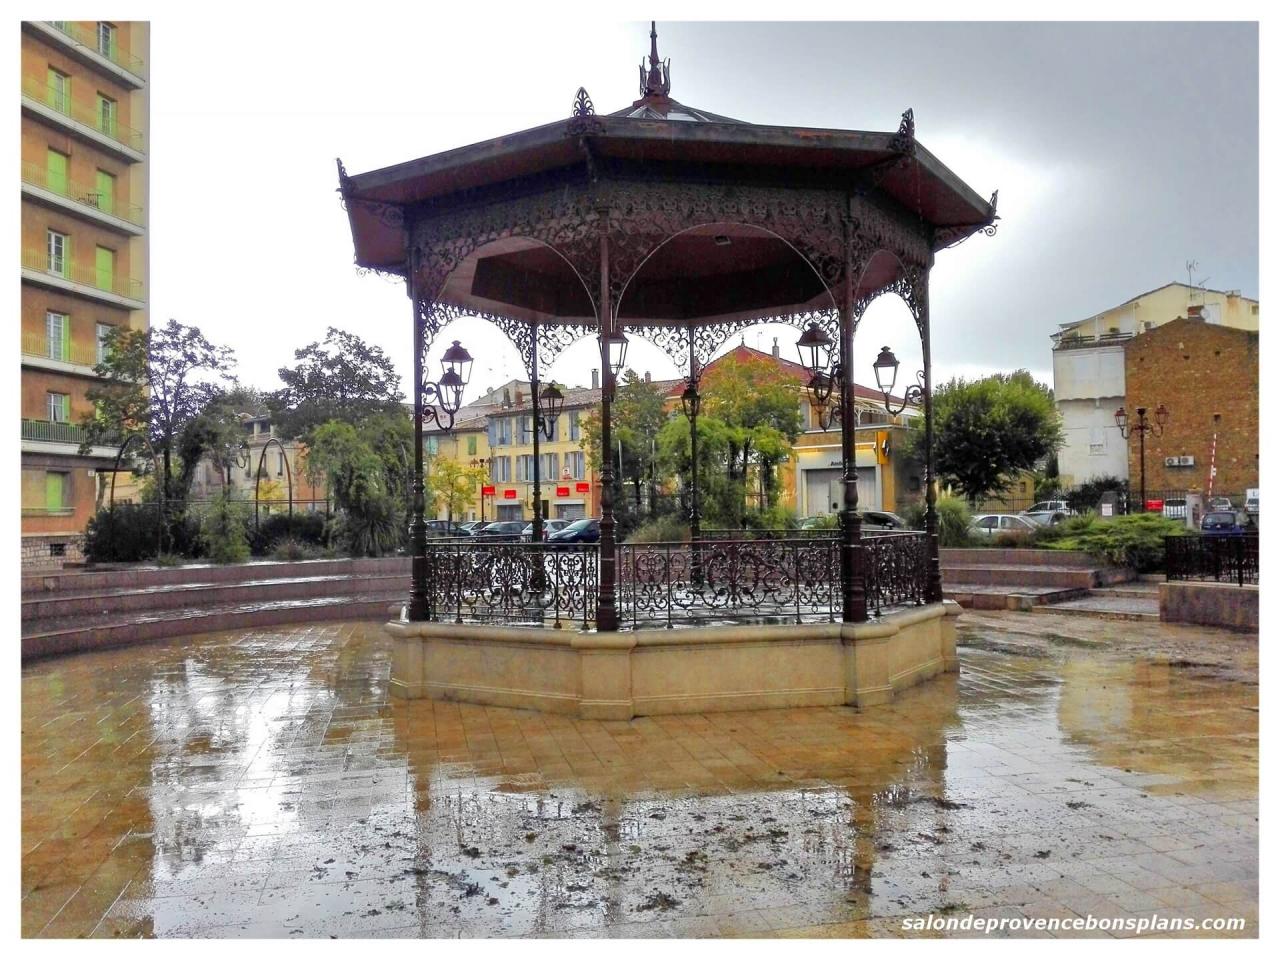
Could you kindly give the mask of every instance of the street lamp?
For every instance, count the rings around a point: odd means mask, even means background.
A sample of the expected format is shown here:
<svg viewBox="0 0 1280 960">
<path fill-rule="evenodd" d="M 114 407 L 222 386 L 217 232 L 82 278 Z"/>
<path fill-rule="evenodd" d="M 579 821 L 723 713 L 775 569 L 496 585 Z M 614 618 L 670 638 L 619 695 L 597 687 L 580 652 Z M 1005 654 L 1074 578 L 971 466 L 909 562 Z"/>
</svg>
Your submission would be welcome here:
<svg viewBox="0 0 1280 960">
<path fill-rule="evenodd" d="M 470 465 L 473 469 L 478 467 L 487 474 L 487 468 L 490 462 L 489 458 L 474 458 L 470 461 Z M 484 481 L 482 478 L 481 485 L 481 513 L 480 522 L 482 526 L 485 521 L 485 504 Z"/>
<path fill-rule="evenodd" d="M 829 335 L 815 323 L 811 323 L 803 332 L 797 342 L 797 348 L 802 364 L 811 374 L 807 387 L 817 411 L 822 430 L 830 430 L 833 424 L 842 418 L 842 365 L 832 352 L 832 341 Z M 835 403 L 830 403 L 833 393 L 837 398 Z"/>
<path fill-rule="evenodd" d="M 451 432 L 455 421 L 455 417 L 462 405 L 462 394 L 469 380 L 473 359 L 459 341 L 455 340 L 442 357 L 442 375 L 439 381 L 425 381 L 421 387 L 424 403 L 423 418 L 434 420 L 446 434 Z"/>
<path fill-rule="evenodd" d="M 1123 438 L 1127 440 L 1134 433 L 1138 433 L 1140 444 L 1140 500 L 1142 507 L 1142 512 L 1146 512 L 1145 449 L 1145 438 L 1148 433 L 1160 438 L 1169 420 L 1169 412 L 1161 402 L 1154 412 L 1154 421 L 1147 418 L 1147 407 L 1136 407 L 1137 422 L 1130 423 L 1126 410 L 1122 407 L 1117 409 L 1114 416 L 1116 424 Z"/>
<path fill-rule="evenodd" d="M 896 381 L 900 363 L 886 344 L 873 364 L 877 385 L 884 397 L 883 405 L 888 413 L 893 416 L 901 414 L 908 405 L 917 407 L 921 405 L 925 394 L 923 370 L 917 372 L 917 383 L 911 384 L 904 388 L 900 404 L 894 405 L 892 394 Z"/>
<path fill-rule="evenodd" d="M 534 429 L 540 431 L 546 440 L 551 440 L 555 431 L 555 426 L 564 404 L 564 394 L 552 383 L 546 386 L 538 396 L 534 413 Z"/>
<path fill-rule="evenodd" d="M 691 460 L 691 490 L 690 513 L 691 550 L 692 557 L 691 572 L 694 583 L 701 584 L 702 578 L 700 547 L 700 517 L 698 491 L 698 470 L 697 419 L 701 404 L 701 398 L 697 388 L 696 378 L 691 375 L 681 396 L 682 409 L 690 424 Z"/>
</svg>

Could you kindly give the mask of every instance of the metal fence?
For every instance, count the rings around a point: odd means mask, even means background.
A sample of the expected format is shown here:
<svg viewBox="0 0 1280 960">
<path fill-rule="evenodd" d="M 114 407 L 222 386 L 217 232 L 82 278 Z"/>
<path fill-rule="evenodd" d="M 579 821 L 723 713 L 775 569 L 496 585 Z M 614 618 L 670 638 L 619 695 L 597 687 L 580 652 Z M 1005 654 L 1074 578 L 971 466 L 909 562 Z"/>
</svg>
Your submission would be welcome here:
<svg viewBox="0 0 1280 960">
<path fill-rule="evenodd" d="M 1259 584 L 1259 537 L 1255 534 L 1242 535 L 1199 536 L 1193 535 L 1169 537 L 1165 538 L 1165 572 L 1168 581 L 1208 581 L 1234 583 L 1240 586 Z"/>
</svg>

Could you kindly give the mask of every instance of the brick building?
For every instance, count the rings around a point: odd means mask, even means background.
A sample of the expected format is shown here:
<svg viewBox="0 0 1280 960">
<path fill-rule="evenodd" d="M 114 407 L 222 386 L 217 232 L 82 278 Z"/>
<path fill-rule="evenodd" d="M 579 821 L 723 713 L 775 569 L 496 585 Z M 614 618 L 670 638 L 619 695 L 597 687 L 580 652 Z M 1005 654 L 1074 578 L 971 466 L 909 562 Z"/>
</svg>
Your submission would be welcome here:
<svg viewBox="0 0 1280 960">
<path fill-rule="evenodd" d="M 1259 370 L 1258 333 L 1214 324 L 1201 319 L 1193 306 L 1190 317 L 1181 317 L 1143 333 L 1124 343 L 1125 405 L 1133 422 L 1135 408 L 1144 406 L 1153 411 L 1161 402 L 1169 409 L 1168 424 L 1161 437 L 1147 436 L 1146 445 L 1147 490 L 1207 490 L 1215 432 L 1217 436 L 1215 494 L 1235 495 L 1259 484 Z M 1136 435 L 1128 440 L 1129 475 L 1135 482 L 1139 474 L 1139 444 Z M 1167 465 L 1168 459 L 1177 457 L 1178 465 Z"/>
</svg>

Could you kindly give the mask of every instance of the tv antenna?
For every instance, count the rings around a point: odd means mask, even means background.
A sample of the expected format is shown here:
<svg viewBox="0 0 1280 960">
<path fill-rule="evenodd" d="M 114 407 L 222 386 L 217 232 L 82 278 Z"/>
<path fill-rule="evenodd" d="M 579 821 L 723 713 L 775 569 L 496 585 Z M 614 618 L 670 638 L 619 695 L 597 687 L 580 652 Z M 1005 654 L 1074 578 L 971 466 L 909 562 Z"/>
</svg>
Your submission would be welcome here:
<svg viewBox="0 0 1280 960">
<path fill-rule="evenodd" d="M 1193 278 L 1193 273 L 1199 269 L 1198 261 L 1193 259 L 1185 262 L 1185 266 L 1188 277 L 1189 297 L 1189 303 L 1193 302 L 1197 289 L 1200 293 L 1200 297 L 1203 302 L 1204 286 L 1210 278 L 1206 276 L 1197 280 Z"/>
</svg>

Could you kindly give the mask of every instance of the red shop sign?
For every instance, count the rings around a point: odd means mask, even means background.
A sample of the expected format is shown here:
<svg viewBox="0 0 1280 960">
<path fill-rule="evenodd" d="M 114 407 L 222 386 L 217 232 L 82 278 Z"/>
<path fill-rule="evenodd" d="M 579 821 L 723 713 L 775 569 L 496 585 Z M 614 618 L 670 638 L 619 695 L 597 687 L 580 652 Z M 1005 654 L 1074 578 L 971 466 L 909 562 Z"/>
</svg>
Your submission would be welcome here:
<svg viewBox="0 0 1280 960">
<path fill-rule="evenodd" d="M 496 487 L 492 485 L 486 485 L 482 487 L 482 496 L 494 496 L 496 492 Z"/>
<path fill-rule="evenodd" d="M 576 491 L 580 493 L 590 493 L 590 482 L 576 482 Z"/>
<path fill-rule="evenodd" d="M 570 495 L 570 488 L 567 486 L 556 486 L 556 496 L 562 497 Z"/>
<path fill-rule="evenodd" d="M 514 489 L 508 489 L 503 491 L 503 495 L 504 499 L 516 499 L 518 495 L 517 491 Z"/>
</svg>

